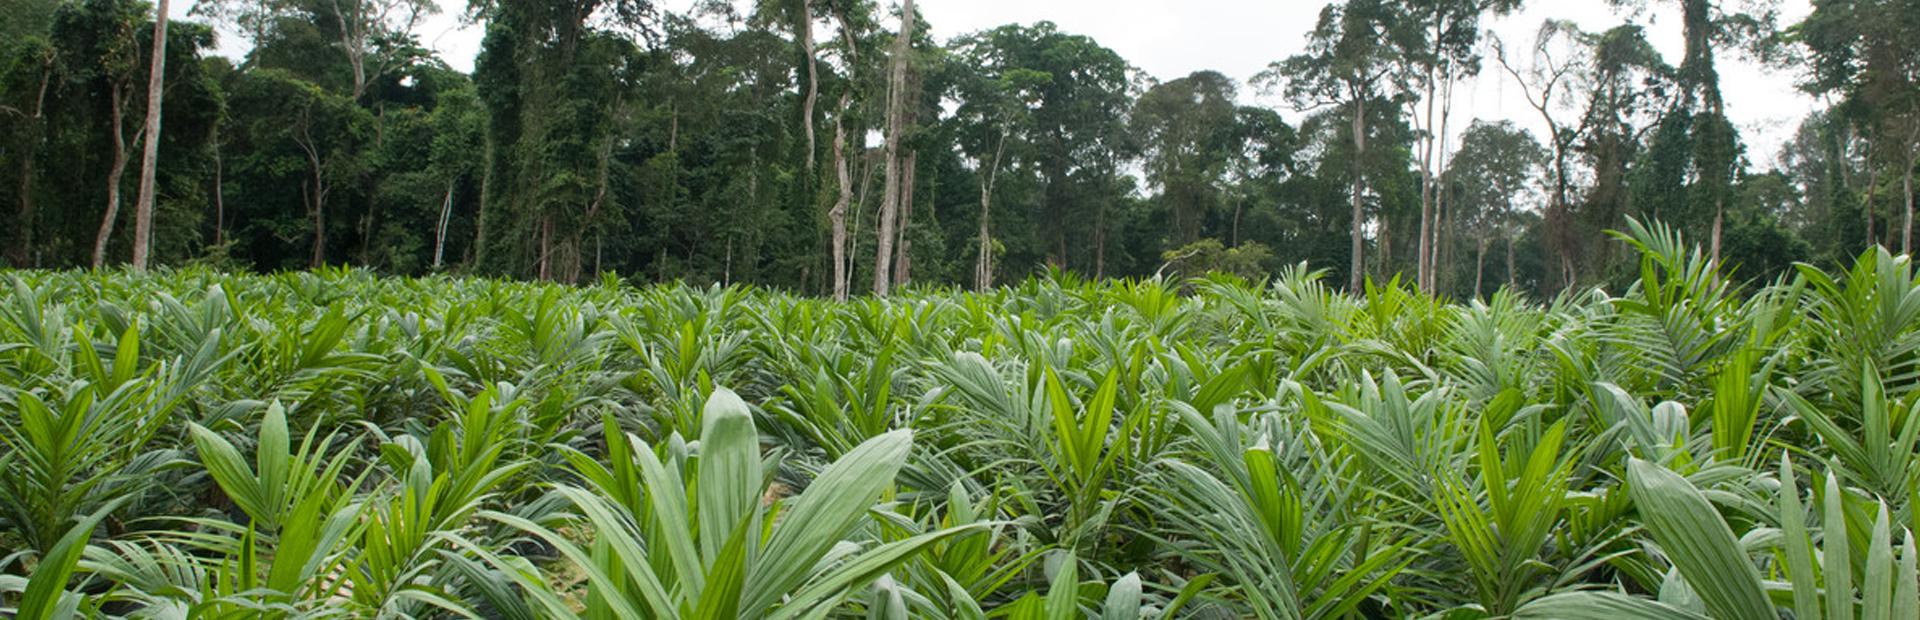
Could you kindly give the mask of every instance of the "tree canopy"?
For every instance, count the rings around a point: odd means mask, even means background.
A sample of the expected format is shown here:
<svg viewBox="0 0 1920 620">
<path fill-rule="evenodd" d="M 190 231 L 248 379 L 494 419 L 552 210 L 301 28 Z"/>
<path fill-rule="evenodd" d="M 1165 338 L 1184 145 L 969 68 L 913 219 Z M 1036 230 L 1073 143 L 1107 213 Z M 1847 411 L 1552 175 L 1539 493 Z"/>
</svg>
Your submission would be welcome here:
<svg viewBox="0 0 1920 620">
<path fill-rule="evenodd" d="M 670 9 L 641 0 L 498 0 L 467 8 L 486 36 L 468 74 L 422 46 L 417 26 L 437 5 L 417 0 L 207 0 L 169 31 L 152 250 L 158 264 L 206 263 L 262 271 L 345 264 L 404 274 L 444 271 L 579 283 L 609 273 L 639 280 L 740 281 L 819 295 L 912 284 L 982 286 L 1061 271 L 1097 277 L 1140 277 L 1192 270 L 1196 261 L 1169 259 L 1215 244 L 1268 270 L 1305 260 L 1351 286 L 1400 274 L 1433 293 L 1483 297 L 1502 285 L 1541 295 L 1617 281 L 1631 269 L 1606 235 L 1634 216 L 1688 229 L 1747 277 L 1768 279 L 1789 265 L 1768 247 L 1829 266 L 1873 243 L 1904 250 L 1911 246 L 1912 175 L 1920 148 L 1920 8 L 1908 2 L 1821 0 L 1801 23 L 1781 24 L 1769 4 L 1728 7 L 1695 0 L 1620 2 L 1620 24 L 1597 32 L 1548 21 L 1531 41 L 1501 41 L 1485 29 L 1521 0 L 1331 1 L 1307 35 L 1304 49 L 1246 83 L 1216 71 L 1151 77 L 1099 42 L 1043 21 L 942 36 L 910 7 L 854 0 L 768 0 Z M 14 215 L 0 233 L 6 266 L 54 268 L 126 261 L 135 227 L 125 224 L 138 164 L 153 7 L 136 0 L 6 0 L 0 26 L 0 200 Z M 1716 60 L 1739 53 L 1799 68 L 1803 87 L 1833 103 L 1810 117 L 1776 162 L 1756 162 L 1724 111 Z M 1519 84 L 1547 131 L 1535 135 L 1509 119 L 1476 118 L 1455 105 L 1454 85 L 1490 69 Z M 1647 41 L 1644 25 L 1669 14 L 1682 19 L 1686 47 L 1668 59 Z M 215 23 L 245 38 L 249 51 L 235 62 L 212 54 Z M 1281 95 L 1281 109 L 1247 104 L 1254 94 Z"/>
</svg>

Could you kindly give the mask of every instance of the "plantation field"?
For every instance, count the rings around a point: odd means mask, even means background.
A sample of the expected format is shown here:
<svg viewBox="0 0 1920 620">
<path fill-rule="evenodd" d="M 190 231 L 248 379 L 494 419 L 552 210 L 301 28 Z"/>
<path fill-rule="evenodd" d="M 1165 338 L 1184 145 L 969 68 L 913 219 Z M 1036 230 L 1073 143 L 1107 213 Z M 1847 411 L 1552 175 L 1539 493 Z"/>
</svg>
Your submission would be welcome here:
<svg viewBox="0 0 1920 620">
<path fill-rule="evenodd" d="M 923 290 L 840 303 L 748 288 L 561 286 L 458 278 L 394 279 L 346 269 L 261 276 L 201 271 L 0 273 L 0 605 L 21 617 L 942 618 L 1777 618 L 1920 618 L 1914 530 L 1920 521 L 1920 282 L 1907 258 L 1869 252 L 1850 269 L 1753 284 L 1720 273 L 1665 229 L 1635 229 L 1642 270 L 1632 287 L 1545 300 L 1441 301 L 1394 283 L 1349 296 L 1301 268 L 1257 284 L 1226 278 L 1089 284 L 1064 276 L 981 293 Z"/>
</svg>

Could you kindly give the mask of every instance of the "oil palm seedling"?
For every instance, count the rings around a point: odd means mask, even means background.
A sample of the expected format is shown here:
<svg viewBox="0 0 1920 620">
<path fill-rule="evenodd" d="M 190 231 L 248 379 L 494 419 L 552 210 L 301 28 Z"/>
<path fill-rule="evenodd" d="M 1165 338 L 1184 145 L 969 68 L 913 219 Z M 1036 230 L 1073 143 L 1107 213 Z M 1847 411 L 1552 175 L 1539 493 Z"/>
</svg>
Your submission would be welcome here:
<svg viewBox="0 0 1920 620">
<path fill-rule="evenodd" d="M 1623 281 L 1538 300 L 1513 291 L 1456 303 L 1391 280 L 1341 293 L 1303 265 L 1257 282 L 1227 276 L 1097 283 L 1062 270 L 979 293 L 915 287 L 885 298 L 832 301 L 743 286 L 625 285 L 613 278 L 585 287 L 444 276 L 406 279 L 341 268 L 272 275 L 229 274 L 198 267 L 141 272 L 7 271 L 0 301 L 0 614 L 26 618 L 1206 618 L 1916 618 L 1920 479 L 1920 281 L 1907 258 L 1875 249 L 1838 271 L 1806 266 L 1773 282 L 1749 282 L 1668 227 L 1633 222 L 1617 239 L 1640 259 Z"/>
<path fill-rule="evenodd" d="M 863 545 L 847 538 L 868 521 L 867 513 L 888 489 L 913 445 L 911 431 L 893 431 L 866 441 L 830 465 L 798 495 L 774 505 L 767 502 L 757 432 L 745 404 L 732 393 L 721 389 L 707 399 L 696 453 L 676 453 L 666 462 L 646 443 L 609 430 L 608 464 L 604 466 L 578 454 L 574 460 L 592 489 L 564 484 L 555 490 L 574 504 L 595 541 L 583 547 L 548 526 L 505 513 L 488 511 L 485 516 L 517 528 L 553 546 L 588 577 L 587 615 L 610 614 L 622 617 L 742 617 L 797 618 L 828 608 L 885 576 L 887 572 L 937 542 L 970 531 L 970 527 L 945 528 L 902 539 Z M 528 605 L 547 618 L 579 616 L 525 559 L 501 555 L 483 548 L 469 549 L 512 577 L 530 594 Z"/>
<path fill-rule="evenodd" d="M 1855 496 L 1830 474 L 1819 497 L 1821 530 L 1816 540 L 1791 460 L 1783 456 L 1779 464 L 1778 529 L 1762 530 L 1742 540 L 1703 492 L 1681 475 L 1651 462 L 1635 459 L 1628 464 L 1629 484 L 1654 547 L 1673 565 L 1654 599 L 1603 591 L 1572 592 L 1540 598 L 1523 610 L 1521 616 L 1548 618 L 1772 618 L 1789 609 L 1795 618 L 1844 618 L 1887 619 L 1920 617 L 1920 574 L 1915 570 L 1916 553 L 1911 531 L 1892 524 L 1885 502 Z M 1764 564 L 1754 562 L 1755 548 L 1764 553 Z M 1853 560 L 1863 550 L 1864 562 Z"/>
</svg>

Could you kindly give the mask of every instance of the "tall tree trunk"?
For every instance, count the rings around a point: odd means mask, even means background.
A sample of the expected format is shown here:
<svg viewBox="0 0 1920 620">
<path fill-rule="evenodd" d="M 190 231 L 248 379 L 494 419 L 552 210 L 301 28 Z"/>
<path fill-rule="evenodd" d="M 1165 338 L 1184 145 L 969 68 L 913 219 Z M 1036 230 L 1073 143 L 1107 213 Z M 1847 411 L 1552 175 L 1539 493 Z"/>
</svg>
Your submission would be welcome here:
<svg viewBox="0 0 1920 620">
<path fill-rule="evenodd" d="M 914 197 L 917 169 L 917 151 L 909 148 L 902 164 L 903 182 L 901 186 L 900 209 L 893 279 L 895 288 L 904 286 L 910 282 L 911 252 L 910 224 L 914 208 Z"/>
<path fill-rule="evenodd" d="M 1428 259 L 1431 248 L 1432 223 L 1434 214 L 1433 205 L 1434 181 L 1434 146 L 1437 135 L 1434 123 L 1435 93 L 1435 64 L 1428 63 L 1425 88 L 1425 117 L 1427 135 L 1420 145 L 1419 161 L 1421 176 L 1420 196 L 1421 204 L 1420 220 L 1417 227 L 1416 260 L 1416 286 L 1423 290 L 1430 291 L 1431 287 Z M 1437 19 L 1435 30 L 1439 28 Z"/>
<path fill-rule="evenodd" d="M 851 148 L 852 152 L 859 154 L 858 189 L 851 202 L 850 211 L 853 217 L 847 238 L 848 247 L 847 270 L 849 277 L 849 289 L 851 280 L 857 276 L 861 239 L 865 216 L 873 213 L 878 208 L 869 208 L 874 180 L 882 166 L 876 164 L 875 158 L 866 147 L 864 134 L 856 133 Z"/>
<path fill-rule="evenodd" d="M 1577 282 L 1572 260 L 1574 241 L 1571 230 L 1572 224 L 1564 186 L 1559 186 L 1550 198 L 1543 228 L 1545 237 L 1543 241 L 1559 259 L 1558 276 L 1562 290 L 1570 288 Z M 1563 183 L 1566 178 L 1562 172 L 1557 178 L 1557 183 Z M 1548 283 L 1543 272 L 1542 287 L 1544 288 Z"/>
<path fill-rule="evenodd" d="M 372 253 L 373 243 L 373 231 L 377 229 L 377 201 L 369 200 L 364 211 L 359 219 L 358 232 L 360 236 L 360 247 L 354 252 L 356 261 L 361 265 L 374 265 L 374 258 Z M 374 181 L 370 175 L 362 178 L 362 188 L 366 195 L 372 196 Z"/>
<path fill-rule="evenodd" d="M 1567 158 L 1568 146 L 1557 137 L 1553 142 L 1554 146 L 1554 187 L 1549 199 L 1543 232 L 1543 245 L 1559 259 L 1559 274 L 1564 288 L 1569 288 L 1576 282 L 1572 260 L 1574 241 L 1571 229 L 1571 215 L 1568 211 L 1568 196 L 1570 181 Z M 1542 116 L 1548 120 L 1550 129 L 1557 136 L 1559 129 L 1557 124 L 1553 124 L 1551 116 L 1542 107 Z M 1543 276 L 1542 287 L 1547 285 Z"/>
<path fill-rule="evenodd" d="M 214 196 L 215 216 L 214 246 L 224 245 L 224 197 L 223 174 L 223 158 L 220 146 L 224 136 L 218 136 L 213 143 L 214 167 L 213 192 Z"/>
<path fill-rule="evenodd" d="M 357 103 L 364 94 L 366 89 L 366 77 L 364 55 L 358 53 L 348 52 L 348 57 L 352 71 L 353 80 L 351 91 L 352 100 Z"/>
<path fill-rule="evenodd" d="M 1869 175 L 1863 210 L 1865 215 L 1865 233 L 1864 240 L 1869 248 L 1878 243 L 1875 233 L 1875 202 L 1878 185 L 1877 180 L 1878 168 L 1874 166 L 1869 166 Z"/>
<path fill-rule="evenodd" d="M 1717 197 L 1715 201 L 1715 208 L 1711 231 L 1711 264 L 1716 266 L 1721 264 L 1722 235 L 1724 215 L 1724 197 Z"/>
<path fill-rule="evenodd" d="M 10 261 L 13 268 L 27 268 L 31 267 L 36 210 L 32 195 L 33 179 L 33 158 L 30 151 L 18 154 L 17 171 L 18 209 L 16 220 L 19 232 L 10 251 Z M 28 137 L 32 140 L 38 140 L 37 129 L 35 126 L 35 135 Z"/>
<path fill-rule="evenodd" d="M 1899 230 L 1894 221 L 1895 214 L 1890 212 L 1880 244 L 1891 252 L 1896 248 Z"/>
<path fill-rule="evenodd" d="M 326 229 L 325 207 L 321 183 L 317 178 L 314 182 L 315 189 L 310 207 L 310 214 L 313 230 L 309 267 L 318 268 L 325 263 Z"/>
<path fill-rule="evenodd" d="M 800 13 L 796 27 L 802 51 L 806 60 L 807 88 L 803 103 L 803 125 L 807 148 L 805 169 L 810 172 L 814 169 L 816 154 L 816 141 L 814 123 L 814 114 L 818 92 L 817 62 L 812 23 L 811 0 L 800 0 Z"/>
<path fill-rule="evenodd" d="M 365 92 L 367 83 L 366 61 L 367 25 L 364 13 L 368 0 L 349 0 L 348 7 L 343 7 L 340 0 L 332 0 L 331 8 L 339 30 L 339 45 L 348 63 L 352 79 L 350 92 L 352 100 L 357 103 Z"/>
<path fill-rule="evenodd" d="M 1394 243 L 1393 238 L 1393 218 L 1388 214 L 1383 212 L 1381 220 L 1378 224 L 1376 243 L 1378 257 L 1376 260 L 1383 278 L 1388 279 L 1399 276 L 1400 272 L 1394 267 L 1393 260 Z"/>
<path fill-rule="evenodd" d="M 603 137 L 596 158 L 595 191 L 578 224 L 573 226 L 564 243 L 567 249 L 567 259 L 565 281 L 570 283 L 579 282 L 579 277 L 584 264 L 584 233 L 587 228 L 594 228 L 598 239 L 601 213 L 609 201 L 611 181 L 610 177 L 611 163 L 613 156 L 614 136 L 610 133 Z M 750 178 L 748 203 L 758 204 L 757 175 Z M 749 171 L 758 171 L 758 154 L 757 150 L 752 152 L 752 164 Z M 612 108 L 618 111 L 622 106 L 621 99 L 617 97 Z M 596 248 L 595 271 L 598 271 L 598 248 Z"/>
<path fill-rule="evenodd" d="M 92 254 L 92 267 L 98 269 L 105 265 L 106 249 L 115 228 L 119 210 L 121 184 L 129 156 L 124 134 L 124 115 L 125 101 L 121 93 L 125 90 L 122 83 L 115 81 L 110 88 L 110 119 L 113 144 L 113 159 L 109 170 L 107 182 L 107 206 L 97 233 Z"/>
<path fill-rule="evenodd" d="M 1057 220 L 1055 227 L 1057 232 L 1055 235 L 1055 247 L 1054 258 L 1051 265 L 1063 270 L 1068 269 L 1069 263 L 1067 245 L 1066 239 L 1067 235 L 1066 227 Z"/>
<path fill-rule="evenodd" d="M 1104 278 L 1104 266 L 1106 243 L 1106 222 L 1107 204 L 1104 200 L 1096 204 L 1096 214 L 1093 231 L 1095 250 L 1094 278 L 1098 279 Z"/>
<path fill-rule="evenodd" d="M 1578 278 L 1578 274 L 1569 252 L 1561 257 L 1562 277 L 1564 283 L 1563 290 L 1570 289 L 1577 284 Z"/>
<path fill-rule="evenodd" d="M 468 252 L 472 257 L 472 265 L 467 266 L 479 272 L 486 263 L 486 211 L 488 211 L 488 201 L 493 199 L 493 135 L 488 133 L 485 144 L 480 149 L 480 202 L 474 205 L 474 246 Z"/>
<path fill-rule="evenodd" d="M 1449 220 L 1444 183 L 1435 191 L 1435 208 L 1432 257 L 1429 262 L 1432 284 L 1431 293 L 1438 293 L 1445 290 L 1446 285 L 1452 280 L 1446 277 L 1447 272 L 1439 269 L 1439 265 L 1452 258 L 1452 224 Z"/>
<path fill-rule="evenodd" d="M 834 206 L 829 210 L 832 268 L 832 295 L 835 300 L 844 301 L 849 297 L 852 266 L 852 253 L 849 246 L 850 238 L 847 225 L 847 214 L 853 203 L 853 188 L 849 162 L 847 158 L 847 135 L 843 120 L 849 111 L 851 102 L 851 88 L 843 88 L 834 116 L 834 142 L 832 150 L 837 186 Z M 855 31 L 844 10 L 834 10 L 844 44 L 843 50 L 848 68 L 848 83 L 853 82 L 855 69 L 858 65 L 858 47 L 855 37 Z M 864 135 L 860 136 L 859 151 L 865 151 Z M 863 169 L 863 198 L 866 174 Z"/>
<path fill-rule="evenodd" d="M 1417 230 L 1416 257 L 1416 285 L 1423 291 L 1431 291 L 1431 278 L 1428 259 L 1433 248 L 1430 240 L 1433 233 L 1434 208 L 1429 188 L 1422 187 L 1422 202 L 1419 225 Z M 1430 182 L 1423 180 L 1423 186 Z"/>
<path fill-rule="evenodd" d="M 893 47 L 888 84 L 887 128 L 884 152 L 885 160 L 883 194 L 876 232 L 877 236 L 873 290 L 876 295 L 888 295 L 892 284 L 891 267 L 901 178 L 900 143 L 907 103 L 906 92 L 906 75 L 914 18 L 913 0 L 905 0 L 902 5 L 900 30 Z"/>
<path fill-rule="evenodd" d="M 326 224 L 324 202 L 324 186 L 317 171 L 311 183 L 312 189 L 307 197 L 309 202 L 308 206 L 310 221 L 313 231 L 310 252 L 309 268 L 317 268 L 323 265 L 325 261 L 326 233 Z"/>
<path fill-rule="evenodd" d="M 40 81 L 31 115 L 27 118 L 27 128 L 16 135 L 23 145 L 17 154 L 18 214 L 16 222 L 20 232 L 11 251 L 12 266 L 16 268 L 34 267 L 34 229 L 36 225 L 37 209 L 33 196 L 35 155 L 44 139 L 44 106 L 48 90 L 52 80 L 53 57 L 49 54 L 42 63 Z"/>
<path fill-rule="evenodd" d="M 1007 132 L 1003 129 L 997 142 L 994 155 L 981 176 L 979 225 L 978 240 L 979 245 L 975 269 L 975 285 L 977 290 L 984 291 L 992 287 L 993 283 L 992 242 L 990 225 L 991 211 L 991 197 L 1006 142 Z"/>
<path fill-rule="evenodd" d="M 1506 238 L 1506 255 L 1507 287 L 1510 292 L 1517 292 L 1517 277 L 1515 269 L 1515 240 L 1514 235 L 1510 233 Z"/>
<path fill-rule="evenodd" d="M 135 211 L 135 226 L 132 250 L 132 267 L 139 272 L 145 270 L 149 261 L 152 220 L 155 198 L 155 180 L 158 148 L 161 132 L 162 108 L 169 0 L 157 0 L 148 85 L 143 158 Z"/>
<path fill-rule="evenodd" d="M 1733 163 L 1730 155 L 1726 155 L 1728 161 L 1723 162 L 1713 161 L 1713 176 L 1711 181 L 1715 198 L 1714 213 L 1711 235 L 1711 264 L 1717 266 L 1722 264 L 1722 237 L 1726 196 L 1731 190 L 1733 179 Z M 1730 123 L 1724 115 L 1724 104 L 1717 82 L 1717 74 L 1713 72 L 1710 52 L 1705 62 L 1707 75 L 1714 81 L 1705 85 L 1708 106 L 1715 121 L 1715 135 L 1723 128 L 1730 130 Z"/>
<path fill-rule="evenodd" d="M 1912 181 L 1915 164 L 1915 155 L 1912 145 L 1913 140 L 1910 138 L 1908 156 L 1905 161 L 1905 166 L 1902 172 L 1902 185 L 1905 211 L 1903 222 L 1902 242 L 1901 246 L 1903 254 L 1912 255 L 1913 223 L 1915 212 L 1915 194 Z"/>
<path fill-rule="evenodd" d="M 846 217 L 852 198 L 852 189 L 849 167 L 846 155 L 846 133 L 842 118 L 846 114 L 849 104 L 849 94 L 842 93 L 839 103 L 839 111 L 834 118 L 835 136 L 832 151 L 838 188 L 836 201 L 828 213 L 831 229 L 832 278 L 832 295 L 835 300 L 845 301 L 849 293 L 849 280 L 847 256 L 847 243 L 848 239 Z"/>
<path fill-rule="evenodd" d="M 1352 177 L 1349 291 L 1358 294 L 1364 285 L 1364 233 L 1365 217 L 1363 205 L 1365 186 L 1361 158 L 1365 148 L 1365 103 L 1363 94 L 1355 93 L 1353 97 L 1353 114 L 1351 120 L 1352 137 L 1355 147 L 1355 155 L 1352 159 L 1351 167 Z"/>
<path fill-rule="evenodd" d="M 432 268 L 437 271 L 442 267 L 447 229 L 449 224 L 451 210 L 457 179 L 449 181 L 436 227 L 434 253 Z"/>
<path fill-rule="evenodd" d="M 1239 235 L 1241 219 L 1244 208 L 1246 202 L 1244 198 L 1238 198 L 1234 200 L 1234 207 L 1231 218 L 1229 236 L 1229 247 L 1233 247 L 1237 248 L 1240 244 Z"/>
<path fill-rule="evenodd" d="M 552 247 L 551 241 L 552 233 L 552 218 L 550 213 L 542 216 L 540 225 L 538 243 L 538 251 L 536 259 L 537 272 L 537 279 L 544 281 L 549 280 L 549 272 Z"/>
<path fill-rule="evenodd" d="M 327 195 L 330 191 L 326 182 L 326 160 L 319 154 L 318 143 L 311 137 L 311 119 L 304 117 L 311 111 L 303 111 L 300 139 L 296 140 L 296 144 L 302 149 L 307 159 L 311 174 L 311 192 L 309 196 L 309 213 L 313 230 L 310 258 L 310 268 L 318 268 L 325 263 L 327 241 L 325 212 Z"/>
<path fill-rule="evenodd" d="M 974 275 L 975 290 L 984 291 L 991 287 L 993 270 L 992 259 L 992 245 L 990 229 L 990 206 L 987 194 L 983 192 L 979 217 L 978 244 Z"/>
<path fill-rule="evenodd" d="M 1472 296 L 1475 299 L 1480 299 L 1483 293 L 1484 271 L 1484 261 L 1489 241 L 1488 237 L 1482 236 L 1477 243 L 1475 277 Z"/>
<path fill-rule="evenodd" d="M 1450 120 L 1451 114 L 1453 82 L 1451 60 L 1448 65 L 1444 73 L 1447 77 L 1441 85 L 1440 115 L 1438 125 L 1438 143 L 1436 154 L 1432 157 L 1434 170 L 1431 176 L 1435 187 L 1431 193 L 1433 205 L 1432 230 L 1430 234 L 1430 252 L 1425 259 L 1428 275 L 1428 291 L 1440 291 L 1442 286 L 1440 280 L 1442 273 L 1439 268 L 1445 246 L 1441 237 L 1451 229 L 1447 224 L 1447 187 L 1445 176 L 1447 170 Z"/>
<path fill-rule="evenodd" d="M 1551 155 L 1551 186 L 1544 224 L 1541 229 L 1543 247 L 1560 258 L 1563 277 L 1571 273 L 1570 245 L 1564 208 L 1569 181 L 1568 160 L 1569 145 L 1561 126 L 1552 114 L 1554 97 L 1560 82 L 1567 74 L 1567 66 L 1548 63 L 1550 71 L 1544 80 L 1529 87 L 1529 80 L 1509 62 L 1504 53 L 1499 53 L 1495 56 L 1508 75 L 1522 84 L 1524 97 L 1545 124 Z M 1507 237 L 1509 254 L 1512 254 L 1512 232 Z M 1513 288 L 1513 276 L 1509 268 L 1509 288 Z M 1528 88 L 1540 88 L 1537 98 Z M 1507 224 L 1511 224 L 1511 206 L 1506 212 L 1509 216 Z"/>
</svg>

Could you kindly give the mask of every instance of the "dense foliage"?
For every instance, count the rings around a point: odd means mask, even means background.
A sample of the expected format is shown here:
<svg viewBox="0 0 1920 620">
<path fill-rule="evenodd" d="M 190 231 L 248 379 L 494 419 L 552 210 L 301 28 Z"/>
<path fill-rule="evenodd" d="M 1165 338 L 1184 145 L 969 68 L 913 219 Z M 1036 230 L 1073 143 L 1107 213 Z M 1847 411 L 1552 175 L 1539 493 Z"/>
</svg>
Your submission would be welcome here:
<svg viewBox="0 0 1920 620">
<path fill-rule="evenodd" d="M 1214 71 L 1151 77 L 1096 40 L 1043 21 L 960 33 L 902 15 L 913 8 L 872 0 L 755 0 L 660 3 L 643 0 L 473 0 L 463 16 L 485 32 L 473 58 L 444 58 L 424 47 L 421 20 L 446 4 L 420 0 L 199 0 L 165 37 L 164 99 L 150 239 L 154 264 L 202 263 L 256 271 L 348 265 L 398 275 L 444 273 L 588 283 L 604 273 L 657 282 L 746 283 L 795 293 L 838 296 L 910 283 L 981 288 L 1061 269 L 1096 278 L 1196 270 L 1192 256 L 1234 253 L 1229 270 L 1265 274 L 1304 260 L 1356 293 L 1361 278 L 1404 276 L 1423 290 L 1472 298 L 1506 287 L 1543 297 L 1632 278 L 1634 260 L 1604 237 L 1631 217 L 1663 220 L 1690 232 L 1715 256 L 1765 281 L 1803 260 L 1834 270 L 1874 243 L 1911 250 L 1914 177 L 1920 137 L 1920 6 L 1913 0 L 1820 0 L 1799 23 L 1780 23 L 1774 1 L 1616 0 L 1619 24 L 1593 29 L 1549 20 L 1531 37 L 1494 38 L 1488 28 L 1522 0 L 1346 0 L 1329 3 L 1307 31 L 1303 49 L 1247 83 Z M 139 182 L 154 8 L 141 0 L 0 0 L 0 261 L 19 269 L 121 264 L 133 253 Z M 1737 54 L 1771 61 L 1831 106 L 1812 114 L 1778 155 L 1754 152 L 1723 109 L 1718 68 Z M 1466 107 L 1473 80 L 1498 80 L 1538 108 L 1509 106 L 1525 125 Z M 1681 24 L 1684 50 L 1665 54 L 1648 40 L 1651 23 Z M 233 37 L 241 58 L 214 56 L 214 32 Z"/>
<path fill-rule="evenodd" d="M 611 279 L 585 288 L 479 279 L 385 278 L 346 268 L 258 277 L 192 269 L 151 272 L 12 272 L 0 315 L 0 602 L 22 617 L 847 617 L 901 618 L 1368 617 L 1713 618 L 1913 618 L 1920 610 L 1914 529 L 1920 510 L 1920 276 L 1907 258 L 1872 251 L 1836 274 L 1807 267 L 1769 287 L 1738 286 L 1666 229 L 1633 227 L 1640 276 L 1623 291 L 1588 290 L 1536 304 L 1512 293 L 1463 304 L 1437 300 L 1395 283 L 1346 296 L 1302 268 L 1253 284 L 1233 277 L 1088 283 L 1063 274 L 978 294 L 914 288 L 890 298 L 832 302 L 747 287 L 628 286 Z"/>
</svg>

